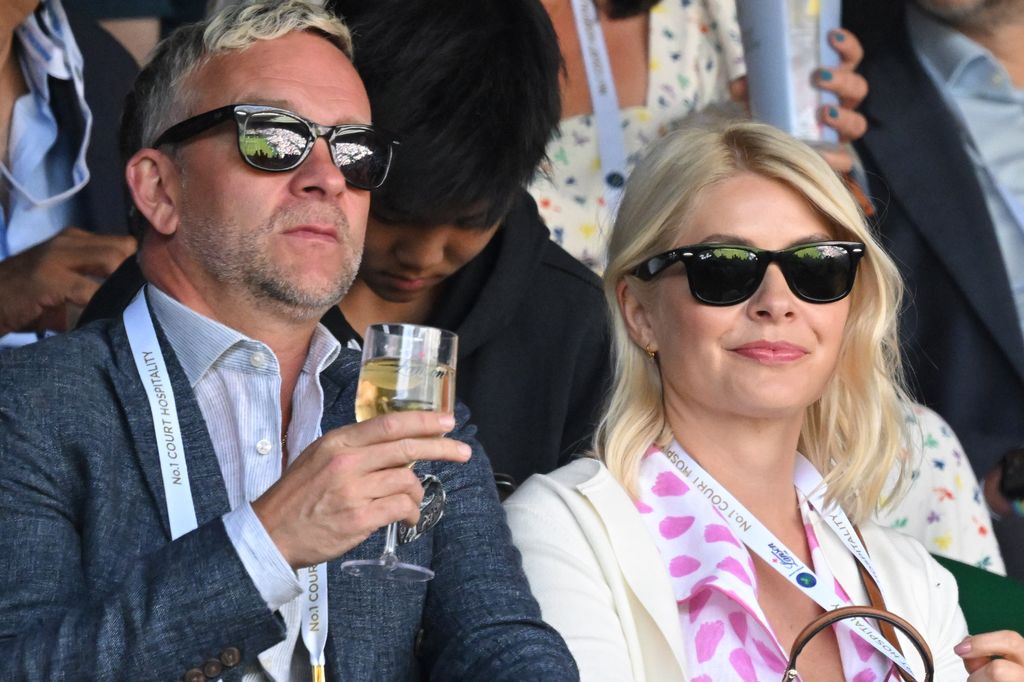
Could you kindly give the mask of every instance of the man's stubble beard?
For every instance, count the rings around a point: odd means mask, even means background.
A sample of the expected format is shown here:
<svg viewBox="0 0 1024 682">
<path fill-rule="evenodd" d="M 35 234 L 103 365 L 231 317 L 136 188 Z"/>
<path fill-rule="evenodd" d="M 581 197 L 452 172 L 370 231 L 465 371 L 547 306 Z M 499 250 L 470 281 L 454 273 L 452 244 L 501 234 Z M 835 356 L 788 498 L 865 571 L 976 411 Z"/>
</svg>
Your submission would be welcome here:
<svg viewBox="0 0 1024 682">
<path fill-rule="evenodd" d="M 235 223 L 224 224 L 203 216 L 187 217 L 191 212 L 186 201 L 181 215 L 192 224 L 182 232 L 183 244 L 214 281 L 226 285 L 235 285 L 258 307 L 272 306 L 277 312 L 300 322 L 318 318 L 341 300 L 354 281 L 362 255 L 362 245 L 354 246 L 346 216 L 340 208 L 326 204 L 292 207 L 279 210 L 269 220 L 254 228 L 245 228 Z M 308 223 L 333 224 L 342 248 L 350 255 L 331 279 L 318 286 L 301 286 L 301 270 L 291 272 L 274 261 L 268 245 L 272 236 L 292 226 Z"/>
</svg>

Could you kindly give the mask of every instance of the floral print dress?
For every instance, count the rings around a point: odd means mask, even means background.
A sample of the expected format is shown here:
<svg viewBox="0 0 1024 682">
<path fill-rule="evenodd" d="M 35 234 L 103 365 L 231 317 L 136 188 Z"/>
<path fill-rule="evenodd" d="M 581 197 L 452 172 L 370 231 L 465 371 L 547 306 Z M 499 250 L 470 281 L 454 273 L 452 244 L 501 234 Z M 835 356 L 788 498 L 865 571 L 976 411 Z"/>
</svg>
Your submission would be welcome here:
<svg viewBox="0 0 1024 682">
<path fill-rule="evenodd" d="M 650 11 L 649 34 L 649 77 L 646 104 L 620 111 L 629 170 L 636 163 L 649 143 L 663 136 L 688 115 L 709 105 L 729 100 L 728 83 L 745 73 L 734 0 L 663 0 Z M 606 240 L 611 228 L 611 216 L 604 202 L 605 181 L 601 171 L 594 116 L 587 114 L 561 120 L 559 133 L 548 145 L 546 162 L 529 188 L 554 239 L 574 256 L 599 273 L 604 269 Z"/>
</svg>

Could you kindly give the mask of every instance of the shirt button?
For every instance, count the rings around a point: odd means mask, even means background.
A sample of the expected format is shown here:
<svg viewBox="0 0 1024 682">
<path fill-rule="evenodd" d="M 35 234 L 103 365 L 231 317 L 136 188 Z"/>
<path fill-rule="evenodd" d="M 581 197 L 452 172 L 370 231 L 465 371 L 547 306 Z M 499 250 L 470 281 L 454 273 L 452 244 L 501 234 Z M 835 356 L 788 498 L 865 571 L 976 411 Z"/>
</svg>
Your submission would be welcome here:
<svg viewBox="0 0 1024 682">
<path fill-rule="evenodd" d="M 201 669 L 197 668 L 194 668 L 187 671 L 184 678 L 186 682 L 205 682 L 207 678 Z"/>
<path fill-rule="evenodd" d="M 267 361 L 266 356 L 263 352 L 258 351 L 251 354 L 250 359 L 250 364 L 255 368 L 263 368 L 266 364 Z"/>
<path fill-rule="evenodd" d="M 261 439 L 256 445 L 257 452 L 261 455 L 266 455 L 270 453 L 272 449 L 272 445 L 270 441 L 266 439 Z"/>
</svg>

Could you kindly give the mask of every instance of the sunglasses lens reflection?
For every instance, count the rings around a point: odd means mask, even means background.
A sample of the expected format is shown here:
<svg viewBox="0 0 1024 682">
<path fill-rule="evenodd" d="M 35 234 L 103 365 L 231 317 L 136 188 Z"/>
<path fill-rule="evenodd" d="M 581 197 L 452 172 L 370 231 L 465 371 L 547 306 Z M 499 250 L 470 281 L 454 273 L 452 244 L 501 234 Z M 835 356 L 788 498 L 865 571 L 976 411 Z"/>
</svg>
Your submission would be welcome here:
<svg viewBox="0 0 1024 682">
<path fill-rule="evenodd" d="M 283 171 L 296 167 L 303 159 L 310 142 L 309 128 L 302 122 L 292 117 L 276 113 L 267 112 L 254 114 L 249 117 L 242 132 L 239 143 L 243 154 L 256 167 L 271 171 Z"/>
<path fill-rule="evenodd" d="M 783 269 L 789 282 L 799 295 L 809 301 L 822 302 L 830 302 L 844 297 L 848 292 L 851 284 L 852 260 L 848 251 L 843 247 L 823 244 L 810 246 L 790 252 L 783 262 Z"/>
<path fill-rule="evenodd" d="M 257 112 L 248 117 L 239 138 L 239 146 L 246 159 L 255 167 L 269 171 L 286 171 L 297 167 L 305 158 L 314 140 L 309 128 L 304 121 L 280 112 Z M 389 145 L 381 142 L 377 134 L 369 129 L 337 132 L 331 139 L 330 146 L 333 161 L 350 185 L 363 189 L 375 189 L 383 183 L 388 168 L 390 153 Z"/>
<path fill-rule="evenodd" d="M 687 263 L 687 272 L 693 293 L 699 300 L 716 305 L 726 305 L 740 302 L 751 296 L 760 284 L 759 264 L 755 253 L 746 249 L 734 247 L 715 247 L 699 253 Z"/>
<path fill-rule="evenodd" d="M 725 246 L 709 248 L 698 252 L 686 263 L 686 272 L 692 292 L 697 299 L 712 305 L 734 305 L 748 299 L 756 292 L 768 267 L 756 251 L 741 247 Z M 776 259 L 791 289 L 801 298 L 810 302 L 825 303 L 838 300 L 846 296 L 852 287 L 854 259 L 845 247 L 832 244 L 814 244 L 779 253 Z"/>
</svg>

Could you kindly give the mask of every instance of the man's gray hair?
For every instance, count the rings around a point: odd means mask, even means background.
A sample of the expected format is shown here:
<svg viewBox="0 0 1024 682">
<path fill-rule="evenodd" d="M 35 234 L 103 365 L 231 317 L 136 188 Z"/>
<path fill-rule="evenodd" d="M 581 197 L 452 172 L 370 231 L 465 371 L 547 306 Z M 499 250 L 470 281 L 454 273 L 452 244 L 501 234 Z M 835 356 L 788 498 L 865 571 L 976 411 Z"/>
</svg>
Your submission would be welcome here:
<svg viewBox="0 0 1024 682">
<path fill-rule="evenodd" d="M 351 36 L 347 27 L 338 17 L 314 0 L 252 0 L 231 4 L 204 21 L 179 28 L 158 44 L 136 81 L 135 86 L 126 102 L 121 132 L 121 151 L 126 159 L 139 149 L 151 145 L 161 133 L 172 125 L 196 113 L 191 111 L 196 94 L 183 87 L 194 73 L 214 56 L 226 52 L 243 49 L 260 40 L 271 40 L 295 31 L 308 31 L 324 36 L 349 58 L 353 57 Z"/>
</svg>

